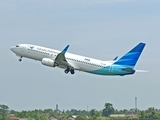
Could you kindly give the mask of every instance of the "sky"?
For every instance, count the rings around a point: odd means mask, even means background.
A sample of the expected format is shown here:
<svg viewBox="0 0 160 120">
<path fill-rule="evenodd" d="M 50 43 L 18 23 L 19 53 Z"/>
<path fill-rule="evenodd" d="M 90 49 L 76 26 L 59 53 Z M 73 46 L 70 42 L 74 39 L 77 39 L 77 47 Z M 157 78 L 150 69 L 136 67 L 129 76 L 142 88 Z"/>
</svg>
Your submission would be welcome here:
<svg viewBox="0 0 160 120">
<path fill-rule="evenodd" d="M 22 0 L 1 0 L 0 3 L 0 83 L 0 104 L 4 104 L 9 106 L 9 109 L 13 109 L 19 111 L 23 110 L 46 109 L 50 108 L 55 109 L 57 103 L 60 110 L 68 110 L 72 109 L 83 110 L 89 110 L 93 109 L 100 110 L 104 109 L 104 103 L 112 103 L 115 109 L 128 109 L 135 108 L 135 97 L 137 97 L 138 109 L 144 110 L 150 107 L 160 108 L 159 100 L 160 101 L 159 91 L 160 91 L 159 69 L 160 53 L 159 55 L 160 37 L 160 0 L 85 0 Z M 139 43 L 140 42 L 145 42 L 146 46 L 135 68 L 141 70 L 147 70 L 150 72 L 144 73 L 138 73 L 128 76 L 102 76 L 76 71 L 75 75 L 65 74 L 63 69 L 44 66 L 40 62 L 24 58 L 22 62 L 20 63 L 17 56 L 9 49 L 16 44 L 25 43 L 38 45 L 59 50 L 63 50 L 66 45 L 70 45 L 68 52 L 90 57 L 103 60 L 111 60 L 117 56 L 121 57 L 123 55 Z"/>
</svg>

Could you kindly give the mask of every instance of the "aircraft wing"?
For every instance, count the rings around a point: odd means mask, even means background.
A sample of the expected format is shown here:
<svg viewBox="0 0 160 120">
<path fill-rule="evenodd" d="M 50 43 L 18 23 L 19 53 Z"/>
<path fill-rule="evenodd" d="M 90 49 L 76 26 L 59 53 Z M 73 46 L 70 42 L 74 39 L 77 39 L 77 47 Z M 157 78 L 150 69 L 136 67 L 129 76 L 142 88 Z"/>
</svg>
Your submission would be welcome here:
<svg viewBox="0 0 160 120">
<path fill-rule="evenodd" d="M 61 67 L 62 66 L 66 68 L 68 67 L 73 68 L 67 61 L 65 55 L 65 54 L 69 47 L 69 45 L 67 45 L 63 50 L 63 51 L 56 56 L 55 61 L 55 66 L 57 66 Z"/>
</svg>

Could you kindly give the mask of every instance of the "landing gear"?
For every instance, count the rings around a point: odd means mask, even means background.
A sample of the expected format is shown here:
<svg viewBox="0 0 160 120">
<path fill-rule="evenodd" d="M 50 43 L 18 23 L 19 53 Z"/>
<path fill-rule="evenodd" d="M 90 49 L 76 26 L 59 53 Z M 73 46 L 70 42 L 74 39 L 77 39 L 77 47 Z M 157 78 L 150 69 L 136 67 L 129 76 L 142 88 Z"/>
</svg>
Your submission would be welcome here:
<svg viewBox="0 0 160 120">
<path fill-rule="evenodd" d="M 64 71 L 67 75 L 69 71 L 72 75 L 73 74 L 75 73 L 74 69 L 71 69 L 67 67 L 68 68 Z"/>
<path fill-rule="evenodd" d="M 70 70 L 67 68 L 64 72 L 65 72 L 67 75 Z"/>
<path fill-rule="evenodd" d="M 74 69 L 72 69 L 70 70 L 71 74 L 74 74 L 74 72 L 75 74 Z"/>
<path fill-rule="evenodd" d="M 20 57 L 19 60 L 20 63 L 22 61 L 22 57 Z"/>
</svg>

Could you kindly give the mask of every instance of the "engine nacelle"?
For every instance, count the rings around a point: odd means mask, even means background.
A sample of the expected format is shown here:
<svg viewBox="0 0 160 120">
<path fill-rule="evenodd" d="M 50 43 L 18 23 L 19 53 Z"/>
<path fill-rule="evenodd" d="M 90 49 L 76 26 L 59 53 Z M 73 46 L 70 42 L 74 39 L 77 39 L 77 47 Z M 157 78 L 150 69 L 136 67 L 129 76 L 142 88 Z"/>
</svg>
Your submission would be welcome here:
<svg viewBox="0 0 160 120">
<path fill-rule="evenodd" d="M 47 66 L 54 67 L 54 60 L 47 58 L 43 58 L 41 62 L 42 64 Z"/>
</svg>

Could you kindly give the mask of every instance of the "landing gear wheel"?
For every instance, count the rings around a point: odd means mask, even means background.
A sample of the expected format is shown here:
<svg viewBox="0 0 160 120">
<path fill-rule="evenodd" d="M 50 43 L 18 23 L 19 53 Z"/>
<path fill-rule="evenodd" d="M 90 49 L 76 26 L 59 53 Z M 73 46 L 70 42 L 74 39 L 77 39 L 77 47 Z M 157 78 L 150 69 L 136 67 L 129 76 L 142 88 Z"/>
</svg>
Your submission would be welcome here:
<svg viewBox="0 0 160 120">
<path fill-rule="evenodd" d="M 67 68 L 64 72 L 67 74 L 68 74 L 69 70 Z"/>
<path fill-rule="evenodd" d="M 23 61 L 22 60 L 22 57 L 20 57 L 19 62 Z"/>
<path fill-rule="evenodd" d="M 69 71 L 72 75 L 73 74 L 75 73 L 74 69 L 70 69 L 68 66 L 64 72 L 67 74 Z"/>
<path fill-rule="evenodd" d="M 67 74 L 70 70 L 68 67 L 64 72 Z"/>
<path fill-rule="evenodd" d="M 70 70 L 71 74 L 74 74 L 75 73 L 74 69 L 72 69 Z"/>
</svg>

